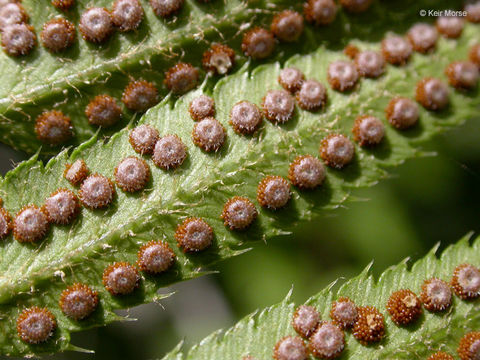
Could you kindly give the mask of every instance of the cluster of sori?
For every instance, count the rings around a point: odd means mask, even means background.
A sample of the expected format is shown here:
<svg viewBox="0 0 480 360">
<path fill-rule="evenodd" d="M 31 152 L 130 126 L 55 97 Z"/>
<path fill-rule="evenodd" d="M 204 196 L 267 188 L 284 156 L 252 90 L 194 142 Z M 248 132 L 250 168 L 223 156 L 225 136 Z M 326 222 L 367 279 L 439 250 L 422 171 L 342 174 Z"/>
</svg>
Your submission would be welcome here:
<svg viewBox="0 0 480 360">
<path fill-rule="evenodd" d="M 355 339 L 365 346 L 381 342 L 386 334 L 386 325 L 383 314 L 376 308 L 372 306 L 357 306 L 349 297 L 340 297 L 331 304 L 330 313 L 331 320 L 322 321 L 319 313 L 314 305 L 300 305 L 293 314 L 292 325 L 294 329 L 300 336 L 287 336 L 278 341 L 273 350 L 273 359 L 278 360 L 307 360 L 310 355 L 319 359 L 333 359 L 341 356 L 346 347 L 344 330 L 349 330 Z M 424 308 L 433 314 L 442 314 L 449 310 L 452 304 L 452 297 L 454 292 L 460 299 L 467 301 L 473 301 L 480 296 L 480 270 L 471 264 L 461 264 L 454 269 L 450 284 L 438 278 L 429 278 L 422 284 L 420 297 L 408 289 L 403 289 L 393 292 L 387 301 L 386 309 L 393 323 L 397 326 L 407 327 L 417 322 Z M 476 360 L 480 351 L 480 332 L 470 332 L 461 338 L 457 351 L 459 356 L 463 360 Z M 453 356 L 442 351 L 433 352 L 426 360 L 454 360 Z M 242 360 L 255 360 L 254 355 L 247 355 Z"/>
<path fill-rule="evenodd" d="M 0 237 L 6 237 L 13 228 L 14 238 L 22 243 L 38 242 L 45 237 L 51 224 L 65 225 L 73 222 L 83 207 L 90 209 L 102 209 L 111 205 L 116 195 L 115 183 L 104 175 L 90 172 L 85 162 L 80 159 L 66 166 L 64 177 L 75 187 L 79 187 L 78 195 L 66 188 L 57 189 L 45 202 L 43 206 L 27 205 L 12 219 L 0 203 Z M 345 51 L 354 61 L 340 60 L 328 65 L 327 80 L 333 90 L 339 92 L 354 92 L 361 77 L 378 78 L 385 72 L 387 62 L 400 67 L 408 62 L 413 50 L 423 53 L 434 51 L 439 32 L 447 37 L 459 37 L 463 28 L 463 20 L 440 18 L 436 28 L 422 23 L 412 27 L 406 37 L 390 36 L 383 40 L 381 52 L 359 50 L 351 45 Z M 251 136 L 257 132 L 264 117 L 276 126 L 281 126 L 293 118 L 297 104 L 301 111 L 318 111 L 327 107 L 327 87 L 315 79 L 307 79 L 299 69 L 285 68 L 280 72 L 278 82 L 283 89 L 267 91 L 260 106 L 241 99 L 230 109 L 229 123 L 237 136 Z M 314 189 L 322 184 L 326 176 L 325 165 L 340 171 L 354 160 L 355 146 L 346 135 L 331 133 L 321 140 L 319 150 L 322 161 L 312 155 L 300 155 L 289 165 L 288 180 L 280 176 L 268 175 L 259 182 L 257 189 L 257 203 L 264 208 L 273 212 L 286 206 L 291 196 L 290 184 L 301 190 Z M 331 358 L 341 354 L 344 342 L 343 328 L 353 327 L 353 335 L 363 343 L 380 341 L 384 334 L 383 316 L 373 307 L 357 307 L 347 299 L 339 299 L 332 311 L 332 323 L 315 322 L 315 327 L 300 334 L 310 338 L 310 352 L 317 357 Z M 175 254 L 166 242 L 153 240 L 139 248 L 137 265 L 117 261 L 105 268 L 102 284 L 114 296 L 130 294 L 138 287 L 142 278 L 139 271 L 156 275 L 167 271 L 175 262 Z M 129 140 L 134 151 L 143 157 L 150 156 L 153 163 L 163 171 L 172 172 L 183 164 L 188 155 L 188 149 L 180 137 L 174 134 L 161 135 L 153 126 L 143 124 L 130 131 Z M 272 53 L 276 40 L 293 41 L 299 37 L 303 29 L 303 16 L 287 9 L 275 16 L 270 31 L 256 27 L 244 35 L 242 48 L 246 55 L 260 60 Z M 202 94 L 191 102 L 189 112 L 193 121 L 192 142 L 205 152 L 218 152 L 224 144 L 228 132 L 216 117 L 215 99 Z M 187 254 L 207 250 L 214 242 L 214 230 L 203 218 L 189 217 L 179 224 L 173 236 L 182 250 Z M 48 340 L 57 324 L 49 310 L 33 307 L 22 312 L 18 319 L 18 334 L 27 343 L 38 343 Z M 150 167 L 145 159 L 129 155 L 121 161 L 113 171 L 116 185 L 123 191 L 129 193 L 142 191 L 151 180 Z M 67 316 L 76 320 L 85 318 L 93 312 L 98 302 L 98 293 L 84 284 L 74 284 L 65 290 L 60 300 L 60 307 Z M 221 216 L 226 227 L 233 231 L 247 230 L 259 216 L 252 199 L 236 196 L 226 201 Z M 474 45 L 470 52 L 470 60 L 451 63 L 446 70 L 450 84 L 461 92 L 477 86 L 480 63 L 480 45 Z M 440 111 L 449 105 L 449 88 L 437 78 L 426 78 L 419 81 L 416 90 L 416 101 L 428 110 Z M 414 99 L 394 97 L 385 109 L 386 119 L 397 130 L 409 129 L 418 122 L 420 112 Z M 158 92 L 154 84 L 141 80 L 134 80 L 124 90 L 122 101 L 131 111 L 144 111 L 158 102 Z M 376 117 L 361 113 L 355 121 L 352 131 L 354 140 L 362 147 L 380 145 L 385 133 L 383 122 Z M 114 99 L 106 95 L 99 95 L 89 104 L 85 112 L 91 122 L 101 126 L 112 125 L 123 113 Z M 388 307 L 393 320 L 402 325 L 416 319 L 421 308 L 412 292 L 402 290 L 393 295 Z M 60 134 L 72 131 L 69 119 L 58 110 L 43 113 L 37 120 L 36 132 L 53 143 Z M 191 64 L 179 63 L 167 72 L 165 82 L 172 92 L 181 94 L 194 88 L 198 80 L 198 72 Z M 234 51 L 224 45 L 215 44 L 202 56 L 206 70 L 223 74 L 229 71 L 234 61 Z M 304 6 L 306 20 L 322 26 L 334 20 L 337 9 L 334 1 L 310 0 Z M 276 344 L 275 359 L 301 359 L 308 353 L 302 339 L 289 337 Z M 459 296 L 471 281 L 480 286 L 478 270 L 468 265 L 467 270 L 457 269 L 451 284 Z M 425 286 L 424 307 L 433 311 L 437 305 L 437 290 L 447 289 L 439 279 L 432 279 Z M 364 11 L 372 1 L 341 0 L 341 4 L 350 12 Z M 151 4 L 161 14 L 161 2 L 152 0 Z M 312 309 L 298 311 L 297 317 L 306 312 L 309 319 Z M 355 318 L 350 321 L 337 320 L 348 315 Z M 92 16 L 91 22 L 100 24 L 101 20 Z M 106 11 L 91 9 L 84 14 Z M 119 0 L 114 4 L 132 3 Z M 472 292 L 477 297 L 478 288 Z"/>
</svg>

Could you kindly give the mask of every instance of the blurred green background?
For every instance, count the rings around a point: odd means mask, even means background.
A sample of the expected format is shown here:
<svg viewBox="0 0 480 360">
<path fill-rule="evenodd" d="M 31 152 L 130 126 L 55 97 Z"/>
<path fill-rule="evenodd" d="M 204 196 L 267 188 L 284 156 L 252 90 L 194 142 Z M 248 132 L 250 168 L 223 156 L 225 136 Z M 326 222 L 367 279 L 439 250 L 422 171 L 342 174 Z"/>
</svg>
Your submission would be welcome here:
<svg viewBox="0 0 480 360">
<path fill-rule="evenodd" d="M 159 303 L 140 306 L 120 313 L 138 321 L 129 321 L 73 335 L 72 344 L 96 351 L 96 355 L 71 352 L 45 358 L 54 359 L 159 359 L 183 339 L 187 348 L 216 329 L 229 327 L 246 315 L 258 309 L 281 301 L 290 289 L 294 288 L 293 299 L 301 303 L 336 278 L 349 278 L 359 273 L 370 261 L 374 260 L 373 272 L 377 274 L 408 256 L 414 260 L 424 255 L 435 243 L 440 242 L 443 248 L 471 231 L 480 231 L 480 146 L 479 142 L 480 122 L 476 119 L 438 137 L 423 149 L 438 155 L 408 161 L 404 165 L 390 170 L 391 176 L 372 188 L 355 191 L 352 195 L 355 201 L 345 204 L 343 208 L 327 213 L 307 226 L 296 230 L 293 235 L 271 240 L 267 243 L 255 243 L 251 252 L 212 267 L 219 273 L 176 285 L 161 292 L 176 292 L 173 296 Z M 1 145 L 0 171 L 4 174 L 26 156 Z"/>
</svg>

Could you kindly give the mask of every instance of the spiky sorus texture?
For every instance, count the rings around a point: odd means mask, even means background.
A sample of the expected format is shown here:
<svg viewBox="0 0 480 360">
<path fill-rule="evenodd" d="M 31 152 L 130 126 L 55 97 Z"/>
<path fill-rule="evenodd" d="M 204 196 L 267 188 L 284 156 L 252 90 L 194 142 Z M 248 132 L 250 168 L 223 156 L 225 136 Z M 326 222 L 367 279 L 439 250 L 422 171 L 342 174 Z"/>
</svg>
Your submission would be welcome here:
<svg viewBox="0 0 480 360">
<path fill-rule="evenodd" d="M 46 308 L 41 308 L 34 306 L 21 311 L 23 312 L 17 317 L 17 333 L 21 340 L 29 344 L 38 344 L 47 341 L 53 334 L 57 326 L 55 316 Z"/>
<path fill-rule="evenodd" d="M 191 100 L 189 107 L 189 111 L 190 115 L 194 121 L 198 121 L 203 119 L 203 118 L 215 116 L 215 103 L 214 99 L 205 95 L 201 95 Z"/>
<path fill-rule="evenodd" d="M 305 79 L 305 75 L 299 69 L 290 67 L 282 70 L 278 77 L 278 81 L 283 88 L 288 91 L 292 93 L 296 93 L 301 87 Z"/>
<path fill-rule="evenodd" d="M 235 104 L 230 111 L 230 123 L 237 134 L 246 135 L 251 135 L 256 132 L 260 125 L 261 125 L 263 116 L 258 106 L 248 101 L 244 100 Z"/>
<path fill-rule="evenodd" d="M 412 323 L 418 319 L 422 313 L 421 301 L 411 290 L 407 289 L 402 289 L 392 293 L 390 297 L 386 306 L 387 310 L 389 313 L 393 322 L 394 322 L 398 325 L 408 325 Z"/>
<path fill-rule="evenodd" d="M 390 101 L 385 110 L 385 112 L 387 119 L 392 126 L 400 130 L 405 130 L 410 128 L 417 124 L 419 117 L 419 112 L 418 105 L 412 100 L 408 98 L 402 97 L 395 97 Z"/>
<path fill-rule="evenodd" d="M 111 294 L 115 296 L 122 295 L 126 295 L 131 293 L 139 286 L 140 280 L 140 276 L 136 267 L 126 262 L 117 262 L 110 265 L 104 270 L 102 280 L 105 287 Z"/>
<path fill-rule="evenodd" d="M 78 192 L 80 200 L 84 206 L 91 209 L 95 209 L 104 208 L 111 204 L 115 195 L 115 189 L 113 184 L 110 179 L 102 175 L 98 174 L 92 174 L 87 177 L 82 183 L 80 187 L 79 194 Z"/>
<path fill-rule="evenodd" d="M 24 23 L 28 21 L 28 15 L 23 7 L 20 3 L 14 2 L 10 2 L 0 7 L 0 31 L 4 31 L 8 25 L 19 24 Z"/>
<path fill-rule="evenodd" d="M 179 12 L 183 5 L 185 0 L 149 0 L 152 8 L 155 14 L 160 17 L 165 18 L 170 17 Z"/>
<path fill-rule="evenodd" d="M 333 302 L 330 312 L 330 316 L 332 319 L 334 324 L 338 326 L 342 329 L 351 328 L 354 324 L 358 317 L 358 313 L 357 308 L 354 302 L 347 297 L 340 297 L 338 300 Z"/>
<path fill-rule="evenodd" d="M 290 120 L 293 116 L 295 108 L 295 103 L 294 99 L 290 94 L 290 93 L 284 90 L 269 90 L 264 97 L 262 101 L 262 106 L 264 113 L 265 117 L 270 121 L 275 124 L 281 124 L 285 123 Z"/>
<path fill-rule="evenodd" d="M 80 210 L 79 200 L 75 194 L 70 190 L 63 188 L 57 190 L 50 195 L 45 201 L 44 209 L 48 217 L 48 220 L 52 223 L 63 225 L 71 223 L 77 216 Z"/>
<path fill-rule="evenodd" d="M 112 19 L 110 13 L 107 9 L 98 7 L 93 7 L 88 9 L 81 15 L 79 23 L 79 29 L 81 33 L 83 38 L 87 41 L 94 43 L 100 43 L 104 42 L 113 34 L 114 30 Z"/>
<path fill-rule="evenodd" d="M 291 197 L 290 186 L 287 180 L 282 177 L 278 176 L 265 176 L 260 182 L 257 188 L 257 200 L 262 207 L 272 210 L 277 210 L 282 208 L 286 206 Z"/>
<path fill-rule="evenodd" d="M 84 160 L 80 159 L 71 164 L 69 163 L 65 164 L 65 169 L 63 174 L 64 178 L 70 182 L 73 186 L 77 186 L 81 184 L 86 177 L 88 176 L 89 170 Z"/>
<path fill-rule="evenodd" d="M 53 53 L 56 53 L 64 50 L 72 46 L 75 40 L 75 25 L 71 22 L 63 18 L 56 18 L 44 23 L 42 31 L 40 36 L 43 46 Z"/>
<path fill-rule="evenodd" d="M 429 311 L 433 312 L 444 311 L 450 307 L 452 302 L 452 292 L 449 285 L 444 281 L 440 279 L 436 278 L 431 278 L 426 280 L 422 285 L 422 292 L 420 298 L 422 302 L 424 307 Z"/>
<path fill-rule="evenodd" d="M 318 326 L 320 322 L 320 315 L 314 306 L 302 305 L 295 310 L 292 320 L 292 325 L 296 332 L 303 337 L 307 338 L 314 333 Z"/>
<path fill-rule="evenodd" d="M 75 0 L 53 0 L 51 1 L 52 5 L 61 10 L 65 11 L 71 9 L 75 4 Z"/>
<path fill-rule="evenodd" d="M 322 140 L 320 147 L 320 154 L 326 165 L 336 169 L 341 169 L 352 162 L 354 158 L 355 153 L 355 149 L 353 143 L 345 136 L 341 134 L 330 134 Z"/>
<path fill-rule="evenodd" d="M 249 199 L 244 197 L 234 196 L 227 201 L 224 206 L 222 212 L 221 217 L 224 221 L 224 225 L 229 227 L 232 230 L 244 230 L 248 228 L 257 219 L 258 213 L 254 204 Z"/>
<path fill-rule="evenodd" d="M 117 184 L 123 191 L 130 192 L 136 192 L 144 189 L 150 179 L 150 169 L 147 163 L 142 159 L 133 156 L 129 156 L 121 161 L 115 168 L 114 173 L 115 180 Z"/>
<path fill-rule="evenodd" d="M 122 101 L 129 110 L 136 112 L 143 112 L 147 110 L 153 106 L 158 103 L 158 97 L 159 99 L 158 91 L 155 85 L 151 82 L 143 80 L 134 80 L 129 83 L 125 89 L 122 95 Z"/>
<path fill-rule="evenodd" d="M 321 83 L 313 79 L 308 80 L 303 82 L 299 90 L 296 94 L 296 98 L 298 106 L 303 110 L 314 111 L 318 110 L 324 107 L 327 101 L 327 91 L 325 86 Z"/>
<path fill-rule="evenodd" d="M 455 268 L 453 274 L 451 282 L 452 287 L 456 295 L 465 300 L 470 299 L 474 299 L 480 296 L 480 270 L 476 267 L 470 264 L 465 264 L 460 265 Z"/>
<path fill-rule="evenodd" d="M 76 283 L 62 291 L 59 301 L 59 305 L 63 313 L 68 317 L 74 320 L 81 320 L 87 318 L 94 312 L 98 305 L 99 300 L 97 291 L 92 290 L 87 284 Z"/>
<path fill-rule="evenodd" d="M 343 331 L 335 325 L 329 322 L 322 322 L 311 336 L 308 345 L 310 351 L 316 358 L 327 359 L 333 359 L 339 357 L 345 348 L 345 340 Z"/>
<path fill-rule="evenodd" d="M 307 21 L 316 25 L 327 25 L 331 23 L 335 20 L 337 12 L 337 6 L 334 0 L 309 0 L 304 3 L 304 14 Z"/>
<path fill-rule="evenodd" d="M 155 165 L 165 170 L 175 169 L 181 166 L 187 157 L 188 154 L 186 145 L 183 142 L 177 135 L 165 135 L 156 142 L 153 152 L 152 159 Z"/>
<path fill-rule="evenodd" d="M 159 274 L 164 272 L 171 268 L 174 265 L 176 257 L 175 254 L 167 242 L 161 241 L 155 241 L 153 240 L 141 246 L 138 252 L 137 257 L 137 264 L 140 269 L 145 272 L 152 274 Z"/>
<path fill-rule="evenodd" d="M 331 63 L 328 68 L 327 78 L 330 85 L 334 90 L 342 92 L 353 90 L 357 83 L 359 78 L 358 70 L 352 62 L 340 60 L 338 60 Z"/>
<path fill-rule="evenodd" d="M 459 356 L 461 360 L 477 360 L 480 353 L 480 332 L 474 331 L 475 332 L 470 332 L 466 334 L 461 338 L 457 351 Z"/>
<path fill-rule="evenodd" d="M 14 24 L 6 26 L 2 31 L 1 42 L 2 46 L 4 50 L 8 55 L 16 57 L 29 54 L 33 49 L 37 43 L 36 36 L 35 32 L 33 27 L 27 24 L 22 23 L 20 24 Z"/>
<path fill-rule="evenodd" d="M 314 189 L 319 186 L 324 182 L 326 176 L 326 172 L 324 167 L 320 160 L 310 155 L 298 155 L 290 165 L 289 170 L 288 177 L 292 184 L 297 187 L 301 189 Z"/>
<path fill-rule="evenodd" d="M 358 317 L 354 324 L 352 329 L 352 333 L 357 340 L 362 344 L 367 345 L 371 343 L 378 342 L 382 340 L 385 334 L 385 324 L 383 315 L 375 307 L 369 306 L 362 306 L 357 308 Z"/>
<path fill-rule="evenodd" d="M 274 360 L 306 360 L 308 356 L 308 351 L 302 339 L 298 337 L 287 336 L 278 341 L 274 347 L 273 356 Z"/>
<path fill-rule="evenodd" d="M 374 116 L 368 115 L 361 115 L 356 118 L 354 124 L 352 131 L 354 136 L 354 140 L 359 143 L 360 146 L 374 146 L 379 144 L 383 139 L 385 135 L 385 131 L 384 126 L 381 120 Z"/>
<path fill-rule="evenodd" d="M 48 216 L 43 208 L 39 208 L 35 205 L 26 205 L 18 212 L 13 221 L 13 232 L 16 240 L 21 243 L 27 243 L 36 242 L 44 238 L 49 228 Z"/>
<path fill-rule="evenodd" d="M 219 121 L 212 117 L 207 117 L 196 123 L 195 124 L 192 133 L 192 139 L 195 144 L 206 152 L 216 152 L 220 150 L 224 143 L 226 139 L 226 131 L 222 124 Z"/>
<path fill-rule="evenodd" d="M 10 215 L 6 209 L 0 207 L 0 239 L 2 239 L 6 237 L 10 232 L 12 228 L 11 216 Z"/>
<path fill-rule="evenodd" d="M 35 132 L 38 139 L 47 144 L 56 145 L 67 142 L 73 135 L 73 130 L 70 118 L 64 115 L 61 111 L 53 110 L 44 112 L 39 116 L 38 116 L 35 122 Z"/>
<path fill-rule="evenodd" d="M 275 39 L 273 34 L 269 31 L 260 27 L 256 27 L 244 34 L 242 42 L 242 50 L 245 55 L 257 60 L 265 59 L 270 56 L 274 52 L 275 48 Z"/>
<path fill-rule="evenodd" d="M 287 42 L 293 42 L 297 40 L 302 35 L 304 28 L 304 23 L 302 15 L 297 12 L 290 10 L 284 10 L 274 16 L 271 26 L 271 31 L 279 40 Z"/>
<path fill-rule="evenodd" d="M 133 30 L 137 29 L 142 21 L 144 16 L 144 12 L 142 6 L 138 0 L 116 0 L 113 4 L 112 8 L 111 13 L 112 20 L 117 29 L 124 32 Z"/>
<path fill-rule="evenodd" d="M 175 232 L 175 238 L 179 247 L 185 252 L 189 252 L 193 253 L 202 251 L 208 248 L 212 245 L 214 238 L 214 233 L 212 227 L 203 219 L 195 217 L 191 217 L 184 220 L 177 228 Z"/>
<path fill-rule="evenodd" d="M 454 360 L 453 356 L 444 352 L 437 352 L 429 356 L 427 360 Z"/>
<path fill-rule="evenodd" d="M 204 69 L 209 72 L 215 73 L 221 75 L 227 74 L 231 70 L 235 64 L 235 51 L 227 45 L 221 44 L 212 44 L 210 48 L 203 53 L 202 60 L 202 64 Z"/>
<path fill-rule="evenodd" d="M 377 78 L 383 74 L 385 70 L 385 60 L 382 54 L 375 51 L 367 50 L 360 52 L 353 57 L 358 71 L 360 75 L 369 78 Z"/>
<path fill-rule="evenodd" d="M 199 78 L 199 74 L 197 69 L 189 63 L 184 63 L 182 62 L 175 65 L 171 68 L 165 73 L 165 83 L 168 89 L 175 94 L 182 95 L 196 87 Z"/>
<path fill-rule="evenodd" d="M 121 118 L 122 114 L 122 110 L 115 99 L 108 95 L 103 94 L 101 95 L 97 95 L 94 99 L 90 101 L 85 110 L 85 114 L 90 124 L 99 126 L 104 127 L 109 127 L 113 125 L 118 122 Z"/>
<path fill-rule="evenodd" d="M 152 154 L 156 143 L 159 137 L 159 131 L 153 127 L 148 125 L 143 124 L 137 127 L 136 127 L 130 131 L 129 137 L 129 141 L 132 147 L 137 153 L 144 154 Z"/>
</svg>

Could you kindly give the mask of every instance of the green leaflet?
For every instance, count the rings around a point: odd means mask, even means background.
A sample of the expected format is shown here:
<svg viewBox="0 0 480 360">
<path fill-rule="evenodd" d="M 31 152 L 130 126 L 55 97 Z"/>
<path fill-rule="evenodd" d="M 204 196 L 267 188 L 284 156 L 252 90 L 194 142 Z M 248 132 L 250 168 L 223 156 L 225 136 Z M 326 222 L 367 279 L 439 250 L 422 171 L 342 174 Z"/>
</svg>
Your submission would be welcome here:
<svg viewBox="0 0 480 360">
<path fill-rule="evenodd" d="M 477 331 L 480 324 L 480 301 L 463 301 L 455 295 L 451 308 L 444 313 L 435 314 L 424 310 L 423 314 L 417 322 L 408 327 L 399 327 L 392 322 L 385 308 L 391 292 L 407 287 L 419 295 L 424 281 L 431 277 L 436 277 L 449 281 L 456 266 L 462 263 L 479 264 L 480 238 L 476 239 L 470 247 L 468 235 L 456 244 L 449 247 L 437 258 L 436 254 L 438 246 L 432 249 L 429 254 L 411 266 L 405 261 L 388 269 L 376 280 L 370 273 L 371 264 L 358 276 L 337 287 L 335 282 L 309 299 L 305 304 L 317 307 L 322 320 L 331 320 L 329 315 L 332 302 L 342 296 L 347 296 L 359 306 L 375 306 L 385 316 L 386 336 L 378 345 L 366 347 L 360 344 L 349 331 L 345 332 L 346 345 L 340 359 L 423 359 L 440 350 L 455 355 L 460 338 L 470 331 Z M 291 324 L 292 315 L 297 305 L 291 302 L 290 294 L 280 303 L 248 316 L 226 332 L 218 331 L 210 335 L 189 351 L 182 353 L 180 345 L 162 360 L 182 360 L 242 359 L 242 356 L 251 355 L 258 360 L 271 360 L 275 343 L 284 336 L 296 334 Z"/>
<path fill-rule="evenodd" d="M 280 127 L 264 121 L 262 128 L 254 137 L 243 137 L 234 133 L 227 120 L 232 104 L 245 99 L 259 104 L 267 89 L 280 88 L 276 81 L 280 67 L 279 63 L 260 65 L 248 62 L 236 73 L 221 80 L 214 86 L 208 81 L 198 90 L 178 99 L 168 97 L 144 116 L 139 122 L 154 125 L 162 134 L 177 133 L 188 147 L 189 156 L 183 166 L 173 173 L 160 170 L 146 157 L 154 178 L 143 193 L 128 196 L 120 190 L 114 204 L 104 211 L 82 210 L 81 217 L 70 227 L 55 226 L 46 239 L 35 245 L 20 244 L 10 237 L 0 243 L 0 353 L 14 355 L 23 355 L 72 349 L 69 343 L 70 332 L 106 324 L 118 318 L 112 310 L 154 300 L 159 287 L 200 275 L 206 266 L 240 253 L 248 247 L 248 241 L 271 238 L 291 230 L 299 223 L 338 206 L 348 198 L 351 191 L 357 187 L 372 185 L 387 174 L 385 169 L 422 154 L 420 145 L 442 130 L 461 123 L 467 118 L 477 116 L 479 104 L 478 90 L 468 93 L 452 91 L 450 109 L 437 113 L 421 110 L 420 126 L 406 132 L 399 132 L 386 125 L 386 140 L 378 149 L 366 150 L 358 148 L 354 163 L 341 171 L 328 170 L 326 184 L 314 192 L 293 191 L 293 198 L 285 209 L 275 212 L 260 210 L 259 218 L 253 227 L 244 233 L 235 233 L 227 230 L 219 217 L 224 203 L 232 196 L 240 195 L 255 199 L 257 185 L 264 175 L 286 175 L 289 163 L 299 154 L 318 154 L 319 141 L 332 130 L 349 135 L 355 116 L 366 111 L 384 120 L 384 108 L 393 95 L 413 96 L 415 83 L 426 75 L 444 78 L 443 70 L 451 61 L 466 58 L 468 50 L 478 36 L 478 26 L 469 24 L 460 39 L 455 41 L 440 39 L 435 53 L 431 55 L 415 55 L 407 66 L 400 68 L 389 66 L 385 75 L 377 80 L 361 80 L 359 88 L 350 94 L 342 94 L 329 90 L 329 101 L 324 111 L 312 113 L 297 109 L 294 119 Z M 72 152 L 64 151 L 44 166 L 35 157 L 10 172 L 0 184 L 0 194 L 8 211 L 14 215 L 24 205 L 31 203 L 41 205 L 47 196 L 59 187 L 71 187 L 62 177 L 65 163 L 80 158 L 84 159 L 91 170 L 112 177 L 115 165 L 126 156 L 136 155 L 128 142 L 128 133 L 126 129 L 114 134 L 105 145 L 93 138 Z M 214 247 L 200 254 L 186 255 L 177 249 L 178 264 L 171 272 L 155 278 L 145 275 L 140 289 L 131 296 L 114 298 L 102 287 L 101 278 L 104 267 L 115 261 L 135 262 L 139 246 L 151 239 L 164 239 L 176 248 L 173 234 L 178 224 L 187 216 L 202 216 L 213 228 L 216 236 Z M 193 123 L 187 112 L 188 103 L 203 91 L 215 98 L 218 119 L 227 129 L 228 139 L 222 150 L 215 154 L 206 154 L 193 145 L 191 138 Z M 29 347 L 20 341 L 15 330 L 15 320 L 23 308 L 30 305 L 47 306 L 57 317 L 59 327 L 53 339 L 44 344 Z M 88 321 L 74 322 L 65 317 L 57 306 L 60 292 L 73 282 L 85 282 L 100 292 L 101 306 Z M 291 57 L 286 63 L 302 70 L 308 78 L 315 78 L 326 83 L 326 68 L 329 63 L 344 56 L 332 40 L 309 54 Z M 352 33 L 365 41 L 354 41 L 360 48 L 377 48 L 386 27 L 383 23 L 382 33 L 360 31 Z M 385 14 L 385 22 L 392 21 L 394 27 L 405 30 L 409 26 L 392 11 Z M 372 10 L 371 18 L 385 9 L 378 3 Z M 305 33 L 306 47 L 314 37 L 311 29 Z M 361 27 L 358 19 L 352 25 L 354 30 Z"/>
</svg>

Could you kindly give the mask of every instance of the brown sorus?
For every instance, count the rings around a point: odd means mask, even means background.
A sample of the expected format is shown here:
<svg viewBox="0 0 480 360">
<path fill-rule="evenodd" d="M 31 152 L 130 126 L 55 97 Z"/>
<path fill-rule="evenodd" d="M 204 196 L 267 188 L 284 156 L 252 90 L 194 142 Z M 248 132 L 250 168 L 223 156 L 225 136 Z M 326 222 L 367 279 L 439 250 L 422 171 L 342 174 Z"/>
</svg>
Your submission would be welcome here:
<svg viewBox="0 0 480 360">
<path fill-rule="evenodd" d="M 94 312 L 98 304 L 98 293 L 92 290 L 87 284 L 75 283 L 63 291 L 59 301 L 59 305 L 63 313 L 68 317 L 78 321 L 86 318 Z"/>
<path fill-rule="evenodd" d="M 36 306 L 31 307 L 23 310 L 21 314 L 18 316 L 16 324 L 17 326 L 17 332 L 21 340 L 30 344 L 38 344 L 47 341 L 53 334 L 57 326 L 55 316 L 46 308 L 40 308 Z"/>
</svg>

